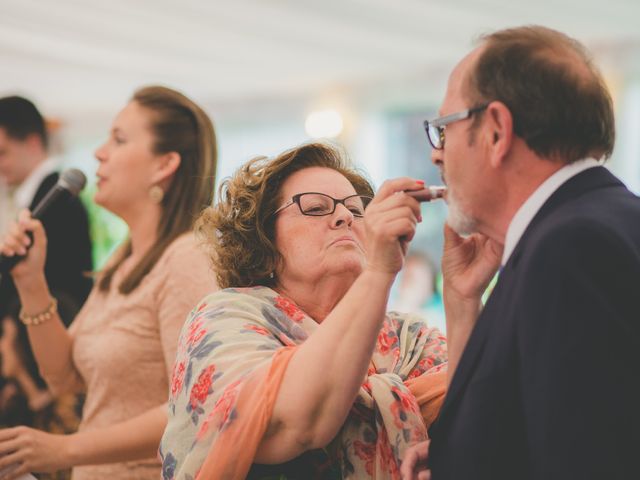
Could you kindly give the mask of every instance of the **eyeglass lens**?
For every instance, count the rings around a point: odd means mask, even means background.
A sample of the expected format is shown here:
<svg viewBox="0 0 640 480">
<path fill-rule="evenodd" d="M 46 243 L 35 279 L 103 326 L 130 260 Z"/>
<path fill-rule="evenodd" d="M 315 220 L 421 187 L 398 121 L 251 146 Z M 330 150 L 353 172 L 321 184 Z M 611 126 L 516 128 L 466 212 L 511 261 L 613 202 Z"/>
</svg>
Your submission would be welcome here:
<svg viewBox="0 0 640 480">
<path fill-rule="evenodd" d="M 442 131 L 442 127 L 436 127 L 430 124 L 429 123 L 427 130 L 427 134 L 429 138 L 431 145 L 436 149 L 441 149 L 443 145 L 444 136 Z"/>
<path fill-rule="evenodd" d="M 342 201 L 333 199 L 333 198 L 322 194 L 310 193 L 300 195 L 299 199 L 299 203 L 302 213 L 306 215 L 319 216 L 328 215 L 333 213 L 336 203 L 343 203 L 347 209 L 349 209 L 353 215 L 359 217 L 363 216 L 366 207 L 369 201 L 367 197 L 358 196 L 358 195 L 348 197 Z"/>
</svg>

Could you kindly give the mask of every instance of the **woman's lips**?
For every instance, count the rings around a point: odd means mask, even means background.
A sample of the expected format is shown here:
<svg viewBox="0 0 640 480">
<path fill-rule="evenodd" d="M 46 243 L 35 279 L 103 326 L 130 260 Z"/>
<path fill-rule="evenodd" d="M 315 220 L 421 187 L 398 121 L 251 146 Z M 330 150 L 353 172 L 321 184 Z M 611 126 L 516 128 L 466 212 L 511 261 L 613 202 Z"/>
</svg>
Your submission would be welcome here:
<svg viewBox="0 0 640 480">
<path fill-rule="evenodd" d="M 356 243 L 354 238 L 350 236 L 342 236 L 335 239 L 331 242 L 331 246 L 332 245 L 339 243 L 346 242 Z"/>
</svg>

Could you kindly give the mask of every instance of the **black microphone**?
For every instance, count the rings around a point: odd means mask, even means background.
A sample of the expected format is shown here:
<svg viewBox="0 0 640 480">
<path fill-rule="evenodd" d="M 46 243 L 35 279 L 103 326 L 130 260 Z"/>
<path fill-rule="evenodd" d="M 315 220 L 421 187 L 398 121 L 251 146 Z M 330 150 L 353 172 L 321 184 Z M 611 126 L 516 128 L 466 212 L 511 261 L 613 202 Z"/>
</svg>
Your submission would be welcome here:
<svg viewBox="0 0 640 480">
<path fill-rule="evenodd" d="M 84 187 L 86 183 L 86 177 L 79 169 L 68 169 L 61 173 L 57 183 L 53 186 L 36 206 L 32 212 L 32 218 L 41 220 L 51 206 L 60 199 L 76 196 Z M 26 256 L 16 255 L 10 257 L 0 254 L 0 275 L 9 271 L 19 262 Z"/>
</svg>

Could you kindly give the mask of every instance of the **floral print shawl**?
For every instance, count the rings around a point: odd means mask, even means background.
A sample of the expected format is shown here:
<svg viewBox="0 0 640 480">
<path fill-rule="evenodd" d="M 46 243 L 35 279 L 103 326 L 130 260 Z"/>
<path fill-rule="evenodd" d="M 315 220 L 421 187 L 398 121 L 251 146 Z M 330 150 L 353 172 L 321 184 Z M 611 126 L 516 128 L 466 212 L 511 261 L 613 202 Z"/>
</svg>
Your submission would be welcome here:
<svg viewBox="0 0 640 480">
<path fill-rule="evenodd" d="M 160 447 L 164 479 L 241 479 L 246 477 L 268 424 L 282 378 L 289 360 L 295 351 L 319 325 L 288 299 L 265 287 L 222 290 L 205 298 L 190 315 L 181 333 L 170 389 L 169 420 Z M 421 318 L 389 312 L 385 318 L 368 371 L 350 414 L 338 435 L 324 451 L 330 467 L 322 478 L 362 478 L 399 479 L 399 467 L 406 448 L 426 438 L 426 428 L 436 417 L 445 393 L 446 341 L 439 331 L 428 327 Z"/>
</svg>

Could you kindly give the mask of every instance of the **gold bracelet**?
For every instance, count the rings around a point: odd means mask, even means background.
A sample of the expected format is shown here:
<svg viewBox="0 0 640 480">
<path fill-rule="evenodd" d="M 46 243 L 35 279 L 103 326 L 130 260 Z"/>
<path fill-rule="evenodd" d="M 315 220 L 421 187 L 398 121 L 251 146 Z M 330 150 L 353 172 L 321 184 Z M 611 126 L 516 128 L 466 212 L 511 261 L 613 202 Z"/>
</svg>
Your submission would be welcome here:
<svg viewBox="0 0 640 480">
<path fill-rule="evenodd" d="M 24 311 L 24 309 L 21 309 L 19 317 L 23 324 L 30 326 L 36 326 L 41 324 L 51 319 L 57 312 L 57 301 L 55 298 L 51 298 L 51 302 L 45 311 L 39 313 L 34 315 L 27 315 Z"/>
</svg>

